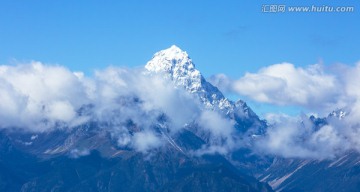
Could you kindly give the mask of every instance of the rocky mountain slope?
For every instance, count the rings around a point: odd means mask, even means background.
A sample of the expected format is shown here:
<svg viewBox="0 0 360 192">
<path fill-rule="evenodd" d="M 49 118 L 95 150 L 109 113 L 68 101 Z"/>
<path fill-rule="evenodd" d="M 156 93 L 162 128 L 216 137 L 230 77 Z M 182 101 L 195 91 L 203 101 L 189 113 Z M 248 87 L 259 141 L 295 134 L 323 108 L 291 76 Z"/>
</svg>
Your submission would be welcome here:
<svg viewBox="0 0 360 192">
<path fill-rule="evenodd" d="M 272 162 L 258 177 L 259 180 L 267 182 L 277 191 L 359 191 L 360 183 L 360 156 L 358 152 L 354 150 L 351 150 L 336 156 L 330 159 L 294 158 L 275 157 Z M 348 113 L 342 110 L 338 110 L 331 112 L 326 118 L 317 118 L 311 115 L 310 119 L 317 130 L 318 129 L 326 125 L 331 121 L 342 121 Z"/>
</svg>

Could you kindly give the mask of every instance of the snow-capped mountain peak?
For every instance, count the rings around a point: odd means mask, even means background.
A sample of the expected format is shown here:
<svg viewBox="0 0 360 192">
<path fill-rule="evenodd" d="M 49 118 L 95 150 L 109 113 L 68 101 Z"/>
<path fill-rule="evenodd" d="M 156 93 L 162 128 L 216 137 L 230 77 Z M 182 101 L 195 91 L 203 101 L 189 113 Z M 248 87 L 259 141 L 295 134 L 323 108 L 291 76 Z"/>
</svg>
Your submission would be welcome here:
<svg viewBox="0 0 360 192">
<path fill-rule="evenodd" d="M 193 63 L 191 59 L 185 51 L 182 51 L 178 46 L 173 45 L 170 48 L 157 52 L 153 57 L 146 65 L 145 67 L 148 71 L 158 73 L 163 73 L 167 74 L 177 84 L 185 87 L 188 91 L 193 92 L 199 91 L 201 89 L 202 79 L 201 73 L 195 69 L 195 65 Z"/>
<path fill-rule="evenodd" d="M 218 103 L 220 100 L 224 100 L 225 98 L 221 92 L 215 87 L 206 81 L 199 71 L 196 69 L 194 64 L 192 60 L 185 51 L 174 45 L 169 48 L 158 52 L 154 54 L 153 58 L 147 63 L 145 67 L 148 71 L 158 73 L 162 73 L 166 75 L 178 86 L 184 87 L 184 88 L 191 93 L 197 94 L 205 105 L 209 107 L 214 107 L 214 102 Z"/>
<path fill-rule="evenodd" d="M 170 48 L 157 52 L 150 61 L 146 64 L 145 68 L 150 71 L 157 72 L 171 72 L 177 69 L 189 70 L 193 70 L 195 67 L 192 61 L 189 57 L 187 53 L 175 45 L 172 45 Z"/>
<path fill-rule="evenodd" d="M 234 118 L 243 118 L 252 119 L 257 121 L 259 120 L 255 113 L 241 100 L 236 103 L 233 102 L 224 97 L 217 87 L 213 86 L 211 83 L 207 82 L 205 78 L 201 75 L 200 71 L 196 69 L 194 64 L 192 60 L 186 52 L 174 45 L 169 48 L 158 52 L 154 54 L 153 58 L 147 63 L 145 67 L 149 72 L 158 73 L 162 73 L 166 78 L 170 78 L 177 86 L 185 88 L 189 92 L 197 96 L 207 109 L 217 110 L 225 115 L 230 116 Z"/>
</svg>

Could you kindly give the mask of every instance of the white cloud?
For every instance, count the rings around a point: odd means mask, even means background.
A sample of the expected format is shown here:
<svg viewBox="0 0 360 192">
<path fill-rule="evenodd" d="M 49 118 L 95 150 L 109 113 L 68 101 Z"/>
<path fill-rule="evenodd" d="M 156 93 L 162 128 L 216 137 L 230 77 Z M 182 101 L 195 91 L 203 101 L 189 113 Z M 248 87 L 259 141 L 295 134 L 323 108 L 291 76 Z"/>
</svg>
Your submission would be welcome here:
<svg viewBox="0 0 360 192">
<path fill-rule="evenodd" d="M 228 78 L 221 76 L 220 80 L 212 80 L 215 82 L 225 80 L 226 89 L 243 96 L 246 96 L 256 101 L 278 105 L 296 105 L 312 109 L 331 108 L 341 107 L 341 102 L 337 99 L 341 97 L 341 91 L 339 91 L 340 83 L 337 77 L 333 74 L 327 73 L 321 65 L 311 65 L 305 68 L 300 67 L 296 67 L 292 64 L 288 63 L 281 63 L 262 68 L 256 73 L 247 73 L 238 80 L 233 80 L 230 84 Z M 224 83 L 216 84 L 221 87 Z M 217 78 L 215 75 L 212 79 Z"/>
<path fill-rule="evenodd" d="M 49 118 L 52 119 L 60 121 L 68 122 L 75 118 L 76 114 L 75 110 L 71 104 L 67 101 L 55 101 L 57 102 L 50 103 L 48 107 L 47 113 L 46 113 Z"/>
<path fill-rule="evenodd" d="M 273 120 L 271 125 L 267 130 L 265 136 L 256 138 L 256 148 L 261 153 L 280 155 L 287 158 L 301 158 L 324 159 L 331 159 L 342 155 L 350 150 L 355 150 L 360 152 L 360 144 L 359 140 L 360 132 L 360 128 L 359 123 L 353 124 L 351 117 L 347 116 L 341 119 L 337 117 L 329 117 L 326 124 L 317 127 L 305 114 L 298 117 L 291 117 L 283 114 L 277 115 L 273 114 L 268 116 Z"/>
<path fill-rule="evenodd" d="M 234 131 L 234 124 L 235 124 L 232 120 L 222 117 L 219 113 L 215 111 L 206 110 L 201 113 L 201 114 L 199 118 L 199 125 L 204 129 L 210 131 L 210 133 L 216 137 L 222 137 L 226 138 L 227 137 L 231 137 L 231 136 Z"/>
<path fill-rule="evenodd" d="M 75 159 L 80 157 L 89 155 L 90 153 L 91 152 L 87 149 L 72 149 L 70 152 L 69 157 L 70 155 L 70 157 Z"/>
<path fill-rule="evenodd" d="M 242 145 L 236 142 L 239 142 L 239 136 L 234 126 L 235 124 L 234 120 L 224 117 L 216 111 L 204 110 L 200 115 L 197 120 L 198 125 L 201 129 L 198 134 L 204 138 L 207 143 L 203 145 L 201 149 L 194 151 L 194 155 L 212 154 L 217 153 L 222 154 L 226 154 L 234 151 L 238 147 Z"/>
<path fill-rule="evenodd" d="M 231 92 L 232 92 L 232 82 L 233 80 L 229 78 L 229 77 L 224 74 L 218 74 L 211 76 L 208 80 L 210 83 L 218 87 L 221 92 L 225 94 Z"/>
<path fill-rule="evenodd" d="M 13 127 L 24 128 L 33 131 L 44 131 L 50 128 L 54 128 L 56 122 L 61 122 L 67 124 L 71 124 L 76 115 L 76 110 L 88 101 L 88 99 L 81 82 L 74 74 L 65 68 L 60 66 L 47 66 L 37 62 L 31 62 L 30 64 L 11 66 L 0 65 L 0 93 L 2 100 L 0 106 L 0 127 Z"/>
<path fill-rule="evenodd" d="M 188 123 L 193 121 L 199 116 L 201 109 L 199 102 L 190 94 L 181 88 L 175 88 L 173 82 L 156 75 L 147 73 L 142 70 L 111 67 L 96 72 L 94 78 L 88 78 L 81 72 L 72 72 L 62 66 L 46 65 L 39 62 L 30 62 L 32 63 L 12 66 L 0 65 L 0 128 L 6 129 L 19 128 L 26 131 L 37 132 L 51 131 L 58 128 L 65 129 L 74 127 L 90 121 L 95 121 L 99 123 L 99 127 L 109 131 L 120 147 L 132 147 L 138 151 L 145 152 L 161 144 L 160 140 L 153 133 L 153 128 L 161 126 L 162 131 L 172 134 L 176 133 Z M 161 125 L 160 117 L 165 112 L 167 123 Z"/>
<path fill-rule="evenodd" d="M 249 96 L 250 97 L 257 101 L 283 105 L 289 104 L 310 107 L 318 107 L 324 104 L 333 103 L 335 98 L 338 94 L 337 90 L 338 86 L 335 76 L 329 74 L 325 74 L 323 68 L 319 65 L 311 65 L 306 68 L 296 67 L 294 65 L 287 63 L 282 63 L 263 68 L 256 74 L 247 73 L 244 77 L 234 82 L 234 90 L 243 95 Z"/>
<path fill-rule="evenodd" d="M 111 67 L 96 73 L 96 84 L 95 103 L 97 108 L 95 111 L 98 116 L 113 117 L 107 113 L 111 113 L 115 110 L 119 111 L 122 115 L 121 117 L 115 117 L 123 121 L 130 118 L 141 126 L 144 127 L 150 127 L 153 122 L 164 112 L 167 116 L 171 124 L 171 131 L 175 132 L 187 123 L 192 121 L 199 112 L 200 108 L 198 101 L 194 99 L 194 97 L 181 88 L 175 88 L 173 82 L 167 80 L 157 75 L 147 73 L 141 70 L 131 70 Z M 134 97 L 139 101 L 133 101 Z"/>
<path fill-rule="evenodd" d="M 143 131 L 145 132 L 139 132 L 134 134 L 133 142 L 134 148 L 138 151 L 145 153 L 146 153 L 151 149 L 161 146 L 161 138 L 157 136 L 153 133 L 148 131 Z"/>
</svg>

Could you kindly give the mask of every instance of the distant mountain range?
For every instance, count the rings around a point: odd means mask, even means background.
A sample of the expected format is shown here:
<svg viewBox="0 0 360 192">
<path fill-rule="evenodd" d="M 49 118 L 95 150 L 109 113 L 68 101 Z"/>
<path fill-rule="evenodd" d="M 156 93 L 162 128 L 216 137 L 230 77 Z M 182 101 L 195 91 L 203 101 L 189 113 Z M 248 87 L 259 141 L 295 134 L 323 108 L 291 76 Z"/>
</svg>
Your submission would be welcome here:
<svg viewBox="0 0 360 192">
<path fill-rule="evenodd" d="M 116 104 L 111 110 L 111 118 L 104 120 L 93 118 L 70 129 L 61 126 L 45 131 L 37 132 L 14 128 L 0 128 L 0 191 L 263 191 L 360 191 L 360 156 L 356 151 L 352 151 L 330 160 L 287 158 L 266 154 L 260 154 L 254 148 L 254 140 L 265 135 L 269 125 L 266 121 L 259 118 L 245 102 L 241 100 L 234 102 L 224 97 L 222 93 L 202 76 L 187 53 L 176 46 L 157 52 L 145 66 L 143 75 L 162 79 L 154 83 L 172 82 L 173 89 L 186 92 L 170 102 L 180 102 L 176 110 L 168 109 L 164 106 L 161 111 L 153 114 L 155 122 L 149 122 L 149 129 L 144 128 L 128 113 L 138 112 L 143 121 L 147 121 L 148 113 L 141 115 L 151 101 L 144 101 L 140 95 L 135 94 L 115 98 Z M 331 118 L 346 119 L 346 112 L 339 110 L 324 118 L 309 117 L 316 127 L 325 126 Z M 76 110 L 79 116 L 86 115 L 91 117 L 96 104 L 91 103 Z M 135 147 L 130 142 L 134 138 L 145 143 Z M 125 121 L 115 124 L 116 119 L 126 117 Z M 185 117 L 185 122 L 175 119 L 180 115 Z M 124 107 L 125 110 L 118 110 L 117 107 Z M 175 129 L 171 127 L 181 125 Z"/>
</svg>

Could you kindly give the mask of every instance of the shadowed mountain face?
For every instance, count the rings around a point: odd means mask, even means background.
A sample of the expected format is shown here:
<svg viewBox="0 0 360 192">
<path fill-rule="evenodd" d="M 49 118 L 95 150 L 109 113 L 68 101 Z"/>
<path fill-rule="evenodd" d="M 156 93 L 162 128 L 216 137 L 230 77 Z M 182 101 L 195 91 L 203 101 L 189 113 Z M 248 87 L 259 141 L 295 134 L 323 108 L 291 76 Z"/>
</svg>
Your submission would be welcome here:
<svg viewBox="0 0 360 192">
<path fill-rule="evenodd" d="M 44 156 L 44 152 L 34 149 L 30 153 L 16 143 L 17 139 L 13 140 L 16 135 L 2 132 L 1 137 L 0 160 L 0 191 L 7 191 L 190 191 L 271 191 L 270 187 L 239 171 L 223 157 L 219 155 L 207 155 L 200 157 L 189 156 L 170 145 L 156 149 L 150 154 L 144 154 L 128 149 L 119 149 L 104 138 L 99 137 L 97 132 L 82 136 L 70 136 L 77 133 L 69 133 L 68 138 L 58 134 L 39 134 L 38 139 L 46 138 L 40 144 L 55 148 L 60 143 L 65 143 L 69 137 L 76 137 L 81 142 L 92 137 L 96 137 L 95 141 L 99 141 L 102 146 L 83 156 L 75 157 L 69 152 Z M 191 132 L 185 131 L 173 138 L 183 150 L 201 146 L 204 142 Z"/>
<path fill-rule="evenodd" d="M 332 160 L 321 160 L 323 161 L 315 160 L 293 159 L 276 158 L 267 171 L 264 171 L 259 180 L 268 182 L 272 187 L 278 191 L 358 191 L 360 186 L 360 168 L 359 164 L 360 158 L 358 152 L 352 152 Z"/>
</svg>

